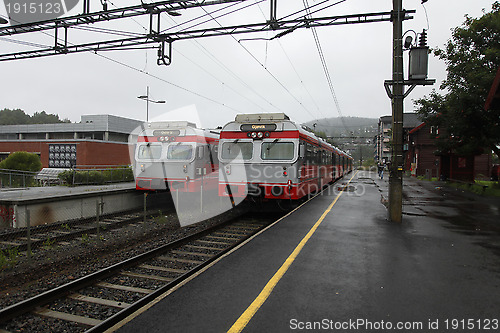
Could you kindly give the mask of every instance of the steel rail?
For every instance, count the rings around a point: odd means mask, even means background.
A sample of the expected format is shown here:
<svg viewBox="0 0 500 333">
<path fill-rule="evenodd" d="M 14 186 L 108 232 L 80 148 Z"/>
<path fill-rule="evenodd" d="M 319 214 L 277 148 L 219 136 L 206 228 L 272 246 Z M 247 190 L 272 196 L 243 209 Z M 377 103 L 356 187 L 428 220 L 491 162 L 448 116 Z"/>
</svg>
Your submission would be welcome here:
<svg viewBox="0 0 500 333">
<path fill-rule="evenodd" d="M 187 236 L 147 252 L 128 259 L 55 288 L 44 292 L 38 295 L 7 307 L 0 310 L 0 323 L 4 323 L 14 318 L 31 311 L 38 307 L 60 298 L 64 297 L 70 293 L 94 284 L 95 282 L 109 277 L 127 268 L 133 267 L 140 263 L 197 239 L 202 237 L 233 223 L 233 219 L 208 228 L 200 232 Z M 219 252 L 209 259 L 150 294 L 139 300 L 89 330 L 89 332 L 100 332 L 110 327 L 159 295 L 183 281 L 216 259 L 228 252 L 231 248 L 246 240 L 262 228 L 259 228 L 237 240 L 232 246 Z"/>
</svg>

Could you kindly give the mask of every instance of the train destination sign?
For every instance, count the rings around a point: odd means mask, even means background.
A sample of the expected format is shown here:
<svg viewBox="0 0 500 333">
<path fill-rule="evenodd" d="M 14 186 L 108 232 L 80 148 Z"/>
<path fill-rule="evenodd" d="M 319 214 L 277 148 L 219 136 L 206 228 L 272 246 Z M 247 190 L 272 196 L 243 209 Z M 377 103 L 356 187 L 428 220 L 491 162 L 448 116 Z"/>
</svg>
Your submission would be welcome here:
<svg viewBox="0 0 500 333">
<path fill-rule="evenodd" d="M 275 131 L 277 127 L 276 124 L 242 124 L 240 127 L 241 131 Z"/>
<path fill-rule="evenodd" d="M 157 130 L 153 131 L 153 136 L 179 136 L 180 134 L 180 130 Z"/>
</svg>

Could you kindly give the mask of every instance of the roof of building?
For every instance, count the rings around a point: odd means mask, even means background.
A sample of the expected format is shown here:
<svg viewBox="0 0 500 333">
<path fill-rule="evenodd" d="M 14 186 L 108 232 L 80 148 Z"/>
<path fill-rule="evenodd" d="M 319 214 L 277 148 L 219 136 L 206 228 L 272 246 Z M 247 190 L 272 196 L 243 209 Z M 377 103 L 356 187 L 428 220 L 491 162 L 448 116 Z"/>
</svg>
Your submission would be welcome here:
<svg viewBox="0 0 500 333">
<path fill-rule="evenodd" d="M 421 123 L 421 124 L 417 126 L 411 130 L 410 129 L 409 134 L 412 134 L 418 131 L 423 128 L 426 124 L 427 123 Z"/>
<path fill-rule="evenodd" d="M 422 120 L 421 122 L 420 117 L 417 113 L 411 112 L 407 112 L 403 114 L 403 127 L 406 128 L 414 128 L 422 124 Z M 383 116 L 379 118 L 379 122 L 386 123 L 391 123 L 392 121 L 392 116 Z"/>
<path fill-rule="evenodd" d="M 406 128 L 414 128 L 422 124 L 423 123 L 420 119 L 420 115 L 416 113 L 404 113 L 403 116 L 403 127 Z"/>
<path fill-rule="evenodd" d="M 80 123 L 67 123 L 45 124 L 34 124 L 12 125 L 0 125 L 0 133 L 44 133 L 48 132 L 53 133 L 60 132 L 108 132 L 129 134 L 144 122 L 141 121 L 112 115 L 82 115 Z"/>
<path fill-rule="evenodd" d="M 500 66 L 499 68 L 496 75 L 488 95 L 486 101 L 484 108 L 486 110 L 487 110 L 500 107 Z"/>
</svg>

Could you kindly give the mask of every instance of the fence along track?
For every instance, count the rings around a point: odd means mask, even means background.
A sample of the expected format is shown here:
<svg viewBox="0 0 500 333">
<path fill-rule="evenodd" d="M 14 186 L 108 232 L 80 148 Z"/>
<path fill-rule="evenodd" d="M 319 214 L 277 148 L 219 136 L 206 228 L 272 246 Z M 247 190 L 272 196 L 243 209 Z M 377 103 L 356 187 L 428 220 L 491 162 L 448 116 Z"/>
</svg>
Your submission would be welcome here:
<svg viewBox="0 0 500 333">
<path fill-rule="evenodd" d="M 80 329 L 89 328 L 87 332 L 100 332 L 105 330 L 174 286 L 180 283 L 260 230 L 272 220 L 262 222 L 251 218 L 240 218 L 235 221 L 229 221 L 196 234 L 186 237 L 96 272 L 21 302 L 0 310 L 0 320 L 2 325 L 8 321 L 29 313 L 33 316 L 41 316 L 76 323 Z M 77 302 L 86 306 L 112 308 L 111 316 L 96 318 L 84 313 L 76 313 L 54 310 L 55 304 L 59 306 L 66 302 Z M 119 293 L 124 292 L 140 295 L 135 302 L 131 303 L 116 300 L 118 296 L 112 295 L 115 291 Z M 102 298 L 89 295 L 88 289 L 100 288 L 108 293 L 109 298 Z"/>
</svg>

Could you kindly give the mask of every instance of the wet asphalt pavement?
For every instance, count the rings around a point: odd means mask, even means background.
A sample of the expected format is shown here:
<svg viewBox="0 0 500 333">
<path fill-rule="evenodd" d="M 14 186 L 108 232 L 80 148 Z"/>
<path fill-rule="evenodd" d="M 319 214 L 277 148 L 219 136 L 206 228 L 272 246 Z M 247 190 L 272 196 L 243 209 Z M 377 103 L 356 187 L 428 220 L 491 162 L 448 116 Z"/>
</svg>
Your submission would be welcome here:
<svg viewBox="0 0 500 333">
<path fill-rule="evenodd" d="M 405 179 L 403 224 L 397 225 L 388 222 L 384 202 L 387 197 L 387 179 L 380 180 L 375 173 L 360 172 L 354 178 L 254 315 L 242 328 L 244 332 L 500 332 L 500 199 L 482 197 L 448 188 L 441 183 Z M 225 258 L 183 287 L 169 295 L 122 327 L 118 332 L 226 332 L 256 298 L 338 194 L 344 179 L 240 249 Z"/>
</svg>

